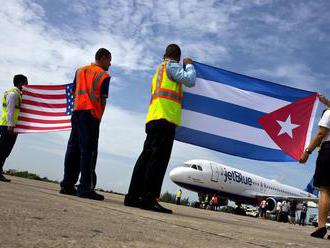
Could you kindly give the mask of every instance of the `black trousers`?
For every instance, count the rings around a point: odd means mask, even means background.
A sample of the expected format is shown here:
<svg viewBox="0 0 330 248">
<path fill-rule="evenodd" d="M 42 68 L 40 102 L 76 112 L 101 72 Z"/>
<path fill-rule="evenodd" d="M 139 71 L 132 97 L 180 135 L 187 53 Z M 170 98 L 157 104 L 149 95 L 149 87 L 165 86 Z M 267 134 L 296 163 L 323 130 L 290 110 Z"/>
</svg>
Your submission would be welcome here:
<svg viewBox="0 0 330 248">
<path fill-rule="evenodd" d="M 60 187 L 73 187 L 77 183 L 80 172 L 80 183 L 78 186 L 78 193 L 84 193 L 93 191 L 96 185 L 97 178 L 95 172 L 98 150 L 99 129 L 100 121 L 93 117 L 89 110 L 83 111 L 74 111 L 71 118 L 72 128 L 66 151 L 64 166 L 64 177 Z"/>
<path fill-rule="evenodd" d="M 8 126 L 0 126 L 0 174 L 4 173 L 3 172 L 3 167 L 5 162 L 7 158 L 10 154 L 15 144 L 17 138 L 17 134 L 12 134 L 8 132 L 7 127 Z"/>
<path fill-rule="evenodd" d="M 302 213 L 300 214 L 299 225 L 303 225 L 304 226 L 305 225 L 306 213 Z"/>
<path fill-rule="evenodd" d="M 330 161 L 330 142 L 328 141 L 322 143 L 321 148 L 318 154 L 318 156 L 316 162 L 313 185 L 318 188 L 323 187 L 329 187 L 330 185 L 330 165 L 329 167 Z"/>
<path fill-rule="evenodd" d="M 146 132 L 147 136 L 144 145 L 143 150 L 136 163 L 134 168 L 129 188 L 128 195 L 135 198 L 142 197 L 145 201 L 157 199 L 160 196 L 161 188 L 170 157 L 174 140 L 176 126 L 168 121 L 162 119 L 148 122 L 146 125 Z"/>
</svg>

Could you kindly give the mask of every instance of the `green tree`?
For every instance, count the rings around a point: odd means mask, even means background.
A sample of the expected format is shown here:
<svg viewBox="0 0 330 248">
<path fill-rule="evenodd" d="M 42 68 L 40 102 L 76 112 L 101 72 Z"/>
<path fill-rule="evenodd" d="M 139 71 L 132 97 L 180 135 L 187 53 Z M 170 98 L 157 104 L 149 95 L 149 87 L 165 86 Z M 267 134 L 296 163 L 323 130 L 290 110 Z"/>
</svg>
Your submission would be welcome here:
<svg viewBox="0 0 330 248">
<path fill-rule="evenodd" d="M 161 195 L 160 200 L 160 201 L 174 204 L 176 203 L 176 194 L 169 193 L 167 190 L 165 193 Z M 181 205 L 187 205 L 191 204 L 189 202 L 189 198 L 181 198 Z"/>
</svg>

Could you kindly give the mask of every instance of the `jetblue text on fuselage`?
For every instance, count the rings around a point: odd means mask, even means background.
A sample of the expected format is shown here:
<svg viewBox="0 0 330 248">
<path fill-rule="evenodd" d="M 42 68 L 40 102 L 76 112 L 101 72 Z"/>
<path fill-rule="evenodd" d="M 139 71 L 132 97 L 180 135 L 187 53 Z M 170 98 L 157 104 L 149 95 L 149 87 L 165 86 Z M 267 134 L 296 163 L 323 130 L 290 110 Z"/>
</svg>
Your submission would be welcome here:
<svg viewBox="0 0 330 248">
<path fill-rule="evenodd" d="M 233 170 L 228 172 L 225 170 L 224 174 L 225 180 L 224 178 L 224 182 L 230 181 L 234 181 L 234 182 L 246 184 L 251 186 L 253 182 L 252 183 L 252 178 L 245 176 L 244 176 L 239 172 Z"/>
</svg>

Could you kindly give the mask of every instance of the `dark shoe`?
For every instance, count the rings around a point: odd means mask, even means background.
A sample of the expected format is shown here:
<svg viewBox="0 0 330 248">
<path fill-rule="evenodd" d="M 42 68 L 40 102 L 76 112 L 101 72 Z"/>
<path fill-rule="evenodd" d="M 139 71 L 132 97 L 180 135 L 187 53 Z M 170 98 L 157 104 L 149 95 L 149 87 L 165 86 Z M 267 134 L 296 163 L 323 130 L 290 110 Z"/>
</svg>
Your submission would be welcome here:
<svg viewBox="0 0 330 248">
<path fill-rule="evenodd" d="M 124 205 L 126 206 L 140 208 L 141 206 L 141 201 L 140 197 L 131 196 L 127 194 L 126 196 L 125 194 Z"/>
<path fill-rule="evenodd" d="M 104 196 L 95 192 L 96 191 L 92 191 L 88 192 L 82 193 L 77 193 L 77 196 L 82 198 L 86 198 L 99 201 L 103 201 L 104 200 Z"/>
<path fill-rule="evenodd" d="M 311 232 L 311 236 L 317 238 L 321 238 L 323 239 L 327 232 L 327 231 L 326 227 L 323 227 L 318 229 L 312 233 Z"/>
<path fill-rule="evenodd" d="M 77 195 L 77 191 L 75 187 L 61 187 L 60 191 L 58 192 L 61 194 L 71 195 L 75 196 Z"/>
<path fill-rule="evenodd" d="M 169 214 L 172 214 L 172 210 L 162 207 L 157 201 L 152 201 L 154 202 L 147 203 L 143 203 L 141 204 L 141 208 L 147 210 L 158 212 Z"/>
<path fill-rule="evenodd" d="M 0 181 L 5 182 L 10 182 L 11 180 L 6 178 L 3 174 L 0 174 Z"/>
<path fill-rule="evenodd" d="M 330 235 L 328 235 L 327 239 L 330 240 Z"/>
</svg>

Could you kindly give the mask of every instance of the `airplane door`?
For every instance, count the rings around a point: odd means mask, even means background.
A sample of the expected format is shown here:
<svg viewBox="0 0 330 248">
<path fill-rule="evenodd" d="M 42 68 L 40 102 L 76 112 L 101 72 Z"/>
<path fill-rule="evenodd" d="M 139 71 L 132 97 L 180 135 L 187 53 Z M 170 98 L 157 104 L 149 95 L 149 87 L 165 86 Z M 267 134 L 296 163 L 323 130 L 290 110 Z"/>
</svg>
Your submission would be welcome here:
<svg viewBox="0 0 330 248">
<path fill-rule="evenodd" d="M 219 168 L 216 166 L 212 165 L 212 163 L 210 164 L 211 172 L 212 172 L 211 175 L 211 181 L 216 182 L 220 181 L 219 180 L 219 173 L 220 175 Z"/>
</svg>

